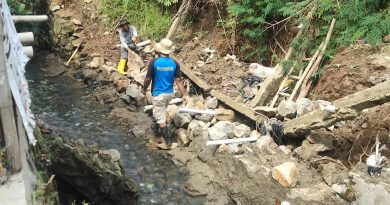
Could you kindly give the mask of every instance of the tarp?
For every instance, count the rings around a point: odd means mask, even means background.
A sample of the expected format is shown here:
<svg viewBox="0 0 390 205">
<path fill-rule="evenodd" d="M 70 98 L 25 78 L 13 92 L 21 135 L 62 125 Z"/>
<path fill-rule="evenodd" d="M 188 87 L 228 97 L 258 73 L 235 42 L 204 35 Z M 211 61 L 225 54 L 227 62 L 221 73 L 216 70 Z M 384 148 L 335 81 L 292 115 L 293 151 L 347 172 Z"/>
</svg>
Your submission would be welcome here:
<svg viewBox="0 0 390 205">
<path fill-rule="evenodd" d="M 3 43 L 6 62 L 8 79 L 12 94 L 18 110 L 21 116 L 22 120 L 24 126 L 30 143 L 34 145 L 36 144 L 36 140 L 33 134 L 33 130 L 35 127 L 35 120 L 30 108 L 31 101 L 29 91 L 28 85 L 27 81 L 25 77 L 25 67 L 29 59 L 23 52 L 23 47 L 17 36 L 17 33 L 14 24 L 12 20 L 10 11 L 6 1 L 4 0 L 0 0 L 0 8 L 3 21 L 3 30 L 2 39 Z"/>
</svg>

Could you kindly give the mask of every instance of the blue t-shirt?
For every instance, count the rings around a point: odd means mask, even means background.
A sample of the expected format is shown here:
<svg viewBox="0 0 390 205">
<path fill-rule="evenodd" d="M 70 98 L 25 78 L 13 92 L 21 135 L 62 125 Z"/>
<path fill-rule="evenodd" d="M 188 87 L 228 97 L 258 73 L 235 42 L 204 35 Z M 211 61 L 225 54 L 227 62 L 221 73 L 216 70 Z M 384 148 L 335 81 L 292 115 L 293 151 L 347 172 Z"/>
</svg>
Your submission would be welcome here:
<svg viewBox="0 0 390 205">
<path fill-rule="evenodd" d="M 152 96 L 157 96 L 163 93 L 173 93 L 174 91 L 173 86 L 175 77 L 176 78 L 180 78 L 181 76 L 180 67 L 178 63 L 174 60 L 172 58 L 166 57 L 161 57 L 154 59 L 149 63 L 146 77 L 152 79 Z"/>
</svg>

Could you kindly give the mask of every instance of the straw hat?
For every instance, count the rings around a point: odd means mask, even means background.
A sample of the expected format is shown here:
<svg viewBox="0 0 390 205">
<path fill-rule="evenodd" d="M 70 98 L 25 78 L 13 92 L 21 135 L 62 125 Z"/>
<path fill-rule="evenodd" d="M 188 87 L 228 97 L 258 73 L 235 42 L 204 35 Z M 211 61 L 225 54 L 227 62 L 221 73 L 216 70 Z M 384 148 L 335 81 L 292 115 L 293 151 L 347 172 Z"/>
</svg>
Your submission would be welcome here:
<svg viewBox="0 0 390 205">
<path fill-rule="evenodd" d="M 167 55 L 171 53 L 172 51 L 173 53 L 174 48 L 173 43 L 172 41 L 166 38 L 163 39 L 159 42 L 161 43 L 156 43 L 156 47 L 157 51 L 158 51 L 163 54 L 167 54 Z"/>
</svg>

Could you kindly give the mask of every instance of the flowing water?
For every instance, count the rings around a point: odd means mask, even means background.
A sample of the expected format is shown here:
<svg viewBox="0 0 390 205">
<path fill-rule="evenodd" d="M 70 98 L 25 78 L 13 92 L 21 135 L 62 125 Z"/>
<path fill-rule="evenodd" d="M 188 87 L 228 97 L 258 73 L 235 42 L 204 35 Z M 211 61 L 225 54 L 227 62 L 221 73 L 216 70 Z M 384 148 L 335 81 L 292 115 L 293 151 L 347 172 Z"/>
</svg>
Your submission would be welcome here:
<svg viewBox="0 0 390 205">
<path fill-rule="evenodd" d="M 140 190 L 139 199 L 137 204 L 202 204 L 204 198 L 195 198 L 186 194 L 183 187 L 187 179 L 187 173 L 185 168 L 176 166 L 171 162 L 155 152 L 147 150 L 145 146 L 128 131 L 108 119 L 109 110 L 108 106 L 99 104 L 92 95 L 90 97 L 84 83 L 77 80 L 73 77 L 66 74 L 55 77 L 50 77 L 46 75 L 48 71 L 59 70 L 63 69 L 63 61 L 52 54 L 40 53 L 36 58 L 31 60 L 27 66 L 27 77 L 29 81 L 30 90 L 32 97 L 33 110 L 38 118 L 43 120 L 51 126 L 59 130 L 62 137 L 77 139 L 83 139 L 86 144 L 96 144 L 105 149 L 117 149 L 121 154 L 121 159 L 126 175 L 134 180 L 139 184 Z"/>
</svg>

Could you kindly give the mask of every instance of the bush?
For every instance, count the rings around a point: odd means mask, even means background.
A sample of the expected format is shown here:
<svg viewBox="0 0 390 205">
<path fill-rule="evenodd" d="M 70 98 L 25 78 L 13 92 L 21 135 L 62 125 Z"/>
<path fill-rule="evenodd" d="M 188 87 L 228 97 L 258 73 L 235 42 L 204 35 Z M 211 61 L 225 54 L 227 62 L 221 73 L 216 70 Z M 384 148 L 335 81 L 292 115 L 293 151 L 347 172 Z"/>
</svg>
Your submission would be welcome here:
<svg viewBox="0 0 390 205">
<path fill-rule="evenodd" d="M 228 8 L 230 15 L 238 19 L 243 28 L 242 34 L 250 40 L 258 45 L 264 45 L 269 37 L 274 34 L 270 28 L 273 28 L 288 21 L 292 24 L 296 24 L 303 23 L 307 32 L 299 39 L 295 39 L 292 43 L 294 50 L 294 54 L 305 52 L 312 53 L 318 46 L 325 37 L 332 18 L 336 18 L 336 24 L 330 44 L 328 48 L 327 57 L 331 57 L 334 49 L 344 47 L 353 43 L 357 40 L 364 40 L 373 45 L 381 43 L 384 36 L 390 33 L 390 2 L 385 0 L 304 0 L 298 1 L 276 0 L 237 0 L 235 1 L 230 1 Z M 313 18 L 310 22 L 305 22 L 304 18 L 314 5 L 318 6 L 314 13 Z M 254 53 L 258 51 L 257 56 L 265 56 L 261 49 L 254 49 Z"/>
<path fill-rule="evenodd" d="M 107 23 L 114 24 L 118 21 L 120 17 L 124 16 L 130 23 L 132 25 L 136 26 L 142 36 L 156 40 L 165 36 L 170 26 L 170 24 L 173 14 L 169 11 L 169 7 L 177 2 L 177 0 L 156 0 L 152 1 L 142 0 L 101 0 L 100 9 L 107 17 Z"/>
</svg>

